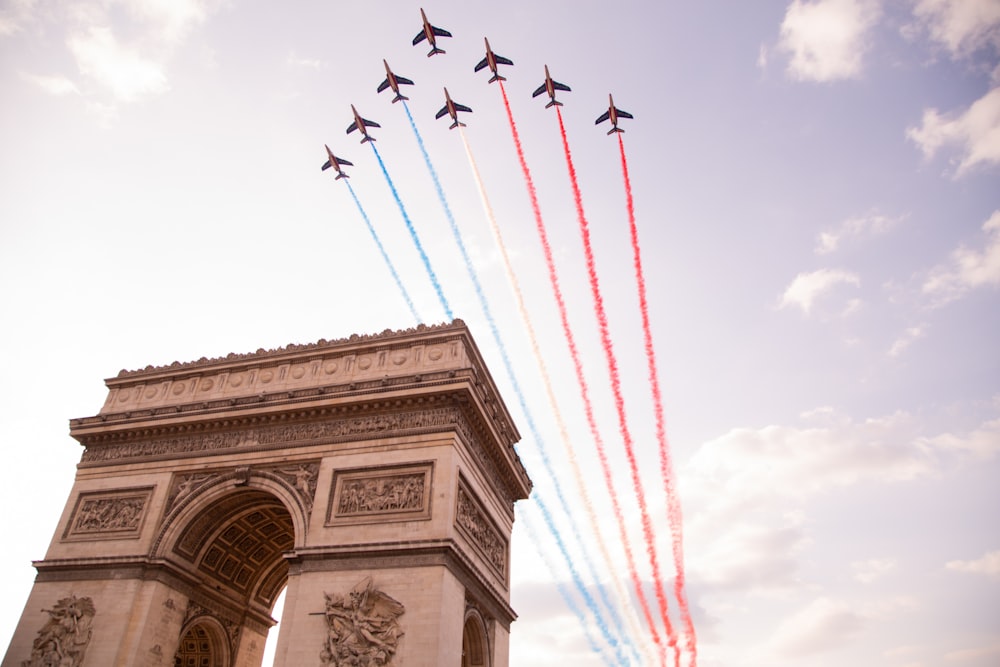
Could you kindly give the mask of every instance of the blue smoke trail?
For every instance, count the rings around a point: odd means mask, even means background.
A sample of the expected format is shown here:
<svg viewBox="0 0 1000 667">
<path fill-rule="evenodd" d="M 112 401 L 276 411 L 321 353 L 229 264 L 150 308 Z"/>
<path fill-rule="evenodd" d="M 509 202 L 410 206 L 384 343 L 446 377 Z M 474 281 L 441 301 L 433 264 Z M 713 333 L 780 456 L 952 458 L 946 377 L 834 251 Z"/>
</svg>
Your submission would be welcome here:
<svg viewBox="0 0 1000 667">
<path fill-rule="evenodd" d="M 402 295 L 411 313 L 418 324 L 423 322 L 416 309 L 395 268 L 385 250 L 370 220 L 349 181 L 345 179 L 344 182 L 348 189 L 378 249 Z"/>
<path fill-rule="evenodd" d="M 444 295 L 436 275 L 431 266 L 430 261 L 423 248 L 418 235 L 407 213 L 396 188 L 374 143 L 369 142 L 400 211 L 413 241 L 421 257 L 423 263 L 448 320 L 455 319 Z"/>
<path fill-rule="evenodd" d="M 605 664 L 613 664 L 604 653 L 592 635 L 590 627 L 584 615 L 572 597 L 571 593 L 564 583 L 558 580 L 559 571 L 549 558 L 542 546 L 541 540 L 529 514 L 519 505 L 516 509 L 519 518 L 527 530 L 529 539 L 545 563 L 556 584 L 557 589 L 564 601 L 577 618 L 583 630 L 588 643 L 593 653 L 598 654 Z"/>
<path fill-rule="evenodd" d="M 592 561 L 582 539 L 553 467 L 543 440 L 538 431 L 524 395 L 517 380 L 512 364 L 475 269 L 466 249 L 461 232 L 449 207 L 437 174 L 405 100 L 403 106 L 444 210 L 451 230 L 462 257 L 482 310 L 500 354 L 506 371 L 527 421 L 533 437 L 538 446 L 545 467 L 553 482 L 557 497 L 570 522 L 574 535 L 579 543 L 590 571 L 595 573 Z M 571 571 L 574 581 L 579 589 L 605 638 L 614 649 L 623 665 L 628 663 L 621 654 L 619 643 L 612 635 L 600 609 L 586 589 L 575 568 L 547 509 L 539 499 L 547 523 L 553 533 Z M 603 589 L 594 573 L 595 581 Z"/>
</svg>

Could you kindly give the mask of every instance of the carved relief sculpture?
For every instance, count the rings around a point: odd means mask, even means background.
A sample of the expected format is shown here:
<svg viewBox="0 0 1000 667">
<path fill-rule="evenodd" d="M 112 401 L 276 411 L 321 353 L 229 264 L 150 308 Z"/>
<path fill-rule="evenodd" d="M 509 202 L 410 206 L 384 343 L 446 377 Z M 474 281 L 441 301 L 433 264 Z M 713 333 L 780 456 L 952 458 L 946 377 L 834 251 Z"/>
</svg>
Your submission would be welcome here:
<svg viewBox="0 0 1000 667">
<path fill-rule="evenodd" d="M 108 492 L 88 493 L 80 495 L 64 536 L 74 539 L 96 539 L 137 536 L 143 519 L 152 487 Z"/>
<path fill-rule="evenodd" d="M 341 515 L 364 513 L 422 509 L 424 490 L 424 472 L 414 474 L 349 480 L 344 483 L 337 512 Z"/>
<path fill-rule="evenodd" d="M 326 602 L 324 614 L 327 626 L 327 637 L 320 655 L 321 664 L 336 667 L 379 667 L 390 665 L 397 648 L 399 639 L 403 634 L 398 620 L 405 610 L 403 605 L 385 593 L 374 588 L 371 577 L 366 577 L 346 595 L 324 593 Z"/>
<path fill-rule="evenodd" d="M 506 573 L 506 544 L 499 532 L 489 520 L 468 491 L 460 485 L 458 491 L 458 503 L 456 517 L 456 523 L 473 541 L 482 551 L 494 568 L 502 575 Z"/>
<path fill-rule="evenodd" d="M 91 597 L 78 598 L 71 596 L 59 600 L 53 608 L 46 611 L 50 616 L 34 641 L 30 660 L 21 661 L 21 667 L 78 667 L 82 664 L 85 652 L 92 635 L 91 623 L 95 614 L 95 608 Z"/>
</svg>

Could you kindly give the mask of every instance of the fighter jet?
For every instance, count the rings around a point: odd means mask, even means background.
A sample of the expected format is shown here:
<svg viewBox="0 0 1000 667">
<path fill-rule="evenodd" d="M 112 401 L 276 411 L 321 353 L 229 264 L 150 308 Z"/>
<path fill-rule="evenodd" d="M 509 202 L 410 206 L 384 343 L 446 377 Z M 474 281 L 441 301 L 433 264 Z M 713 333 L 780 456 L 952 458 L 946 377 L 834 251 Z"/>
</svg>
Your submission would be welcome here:
<svg viewBox="0 0 1000 667">
<path fill-rule="evenodd" d="M 513 65 L 512 61 L 502 56 L 497 55 L 491 50 L 488 39 L 484 38 L 486 47 L 486 56 L 475 66 L 474 71 L 477 72 L 488 66 L 493 75 L 487 83 L 492 83 L 499 80 L 504 82 L 506 78 L 498 74 L 497 69 L 498 64 Z"/>
<path fill-rule="evenodd" d="M 616 132 L 622 133 L 625 131 L 617 127 L 619 118 L 624 118 L 631 119 L 634 117 L 629 113 L 615 107 L 613 101 L 611 94 L 609 94 L 609 109 L 595 121 L 595 125 L 610 119 L 612 127 L 607 133 L 609 135 Z"/>
<path fill-rule="evenodd" d="M 451 33 L 446 30 L 431 25 L 428 20 L 422 7 L 420 10 L 423 23 L 423 28 L 415 37 L 412 42 L 414 46 L 426 39 L 431 46 L 431 51 L 426 55 L 429 57 L 439 53 L 443 54 L 446 52 L 436 46 L 436 37 L 452 37 Z"/>
<path fill-rule="evenodd" d="M 446 87 L 444 90 L 446 99 L 445 106 L 436 114 L 435 118 L 439 119 L 446 114 L 450 115 L 454 122 L 452 124 L 449 129 L 453 129 L 459 126 L 465 127 L 466 125 L 458 120 L 457 114 L 459 111 L 472 113 L 472 109 L 463 105 L 452 101 Z"/>
<path fill-rule="evenodd" d="M 361 141 L 362 144 L 369 141 L 375 141 L 374 137 L 369 137 L 366 127 L 381 127 L 378 123 L 368 120 L 362 118 L 352 104 L 351 106 L 354 117 L 354 121 L 347 128 L 346 133 L 349 134 L 355 130 L 359 130 L 364 137 Z"/>
<path fill-rule="evenodd" d="M 321 169 L 325 170 L 332 167 L 338 173 L 334 180 L 338 180 L 342 178 L 350 178 L 341 168 L 341 165 L 349 166 L 353 166 L 353 163 L 335 156 L 329 148 L 328 146 L 324 145 L 329 159 L 322 165 Z"/>
<path fill-rule="evenodd" d="M 568 92 L 572 90 L 564 84 L 554 81 L 551 77 L 547 65 L 545 67 L 545 81 L 539 88 L 534 91 L 532 97 L 536 97 L 544 92 L 548 94 L 551 100 L 544 108 L 548 108 L 554 105 L 561 106 L 563 104 L 555 99 L 555 91 L 560 90 Z"/>
<path fill-rule="evenodd" d="M 404 77 L 398 76 L 393 73 L 385 60 L 383 60 L 387 76 L 385 80 L 378 86 L 377 92 L 381 93 L 387 88 L 391 88 L 395 95 L 392 101 L 394 103 L 403 100 L 408 100 L 409 98 L 401 94 L 399 90 L 399 84 L 413 85 L 414 82 Z"/>
</svg>

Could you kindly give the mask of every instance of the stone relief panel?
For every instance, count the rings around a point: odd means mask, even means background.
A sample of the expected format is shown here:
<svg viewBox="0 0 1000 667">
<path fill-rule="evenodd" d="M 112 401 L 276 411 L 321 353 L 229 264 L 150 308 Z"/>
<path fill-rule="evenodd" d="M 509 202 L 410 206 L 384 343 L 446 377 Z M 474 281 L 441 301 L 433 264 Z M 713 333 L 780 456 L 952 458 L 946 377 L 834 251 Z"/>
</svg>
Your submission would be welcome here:
<svg viewBox="0 0 1000 667">
<path fill-rule="evenodd" d="M 327 514 L 327 525 L 429 519 L 433 463 L 428 462 L 415 465 L 335 471 L 332 492 Z"/>
<path fill-rule="evenodd" d="M 34 641 L 30 659 L 21 662 L 21 667 L 78 667 L 82 665 L 85 653 L 92 636 L 92 622 L 96 612 L 92 598 L 86 597 L 78 598 L 72 595 L 58 601 L 52 609 L 44 610 L 50 615 Z"/>
<path fill-rule="evenodd" d="M 460 478 L 457 496 L 457 505 L 455 522 L 460 533 L 464 534 L 481 553 L 501 577 L 505 580 L 507 557 L 507 541 L 503 538 L 502 534 L 483 509 L 481 504 L 468 487 L 464 480 Z"/>
<path fill-rule="evenodd" d="M 107 491 L 80 493 L 69 522 L 63 536 L 63 540 L 85 540 L 138 538 L 154 486 Z"/>
<path fill-rule="evenodd" d="M 375 588 L 371 577 L 366 577 L 346 595 L 325 593 L 325 615 L 327 635 L 319 657 L 322 665 L 329 665 L 333 667 L 379 667 L 390 665 L 397 650 L 399 639 L 404 635 L 398 619 L 405 611 L 405 607 L 387 594 Z"/>
</svg>

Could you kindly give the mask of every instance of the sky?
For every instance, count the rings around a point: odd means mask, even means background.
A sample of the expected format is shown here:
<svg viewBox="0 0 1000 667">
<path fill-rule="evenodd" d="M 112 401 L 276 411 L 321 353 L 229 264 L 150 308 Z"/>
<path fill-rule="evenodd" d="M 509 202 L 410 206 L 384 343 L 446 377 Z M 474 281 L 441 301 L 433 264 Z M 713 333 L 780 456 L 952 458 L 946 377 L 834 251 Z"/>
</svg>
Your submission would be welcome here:
<svg viewBox="0 0 1000 667">
<path fill-rule="evenodd" d="M 0 19 L 0 371 L 1 503 L 6 515 L 0 645 L 7 645 L 67 498 L 82 450 L 68 435 L 68 419 L 97 414 L 106 396 L 102 380 L 125 370 L 461 319 L 468 324 L 524 438 L 518 447 L 537 492 L 519 507 L 512 544 L 512 666 L 660 664 L 652 631 L 667 637 L 662 621 L 644 621 L 635 579 L 658 617 L 653 550 L 681 665 L 764 667 L 800 666 L 987 667 L 1000 662 L 1000 153 L 1000 0 L 761 0 L 757 2 L 424 2 L 430 22 L 451 32 L 436 56 L 410 43 L 420 28 L 419 5 L 403 1 L 254 3 L 237 0 L 1 0 Z M 515 66 L 501 66 L 511 117 L 498 84 L 472 69 L 485 54 L 483 37 Z M 375 91 L 385 76 L 382 60 L 413 81 L 406 107 Z M 626 155 L 646 306 L 643 318 L 620 150 Z M 443 88 L 471 110 L 461 131 L 434 117 L 444 102 Z M 572 91 L 558 93 L 559 109 L 533 97 L 545 67 Z M 370 120 L 378 154 L 347 129 L 353 105 Z M 594 122 L 608 107 L 608 94 L 634 119 L 620 119 L 621 136 Z M 350 163 L 348 181 L 321 170 L 326 145 Z M 567 316 L 564 328 L 538 229 L 541 218 Z M 678 536 L 692 635 L 674 591 Z M 514 119 L 541 217 L 536 216 L 510 127 Z M 644 332 L 650 331 L 657 383 L 650 382 Z M 580 353 L 583 382 L 575 372 L 566 330 Z M 597 427 L 588 427 L 584 386 Z M 592 249 L 590 274 L 581 217 Z"/>
</svg>

